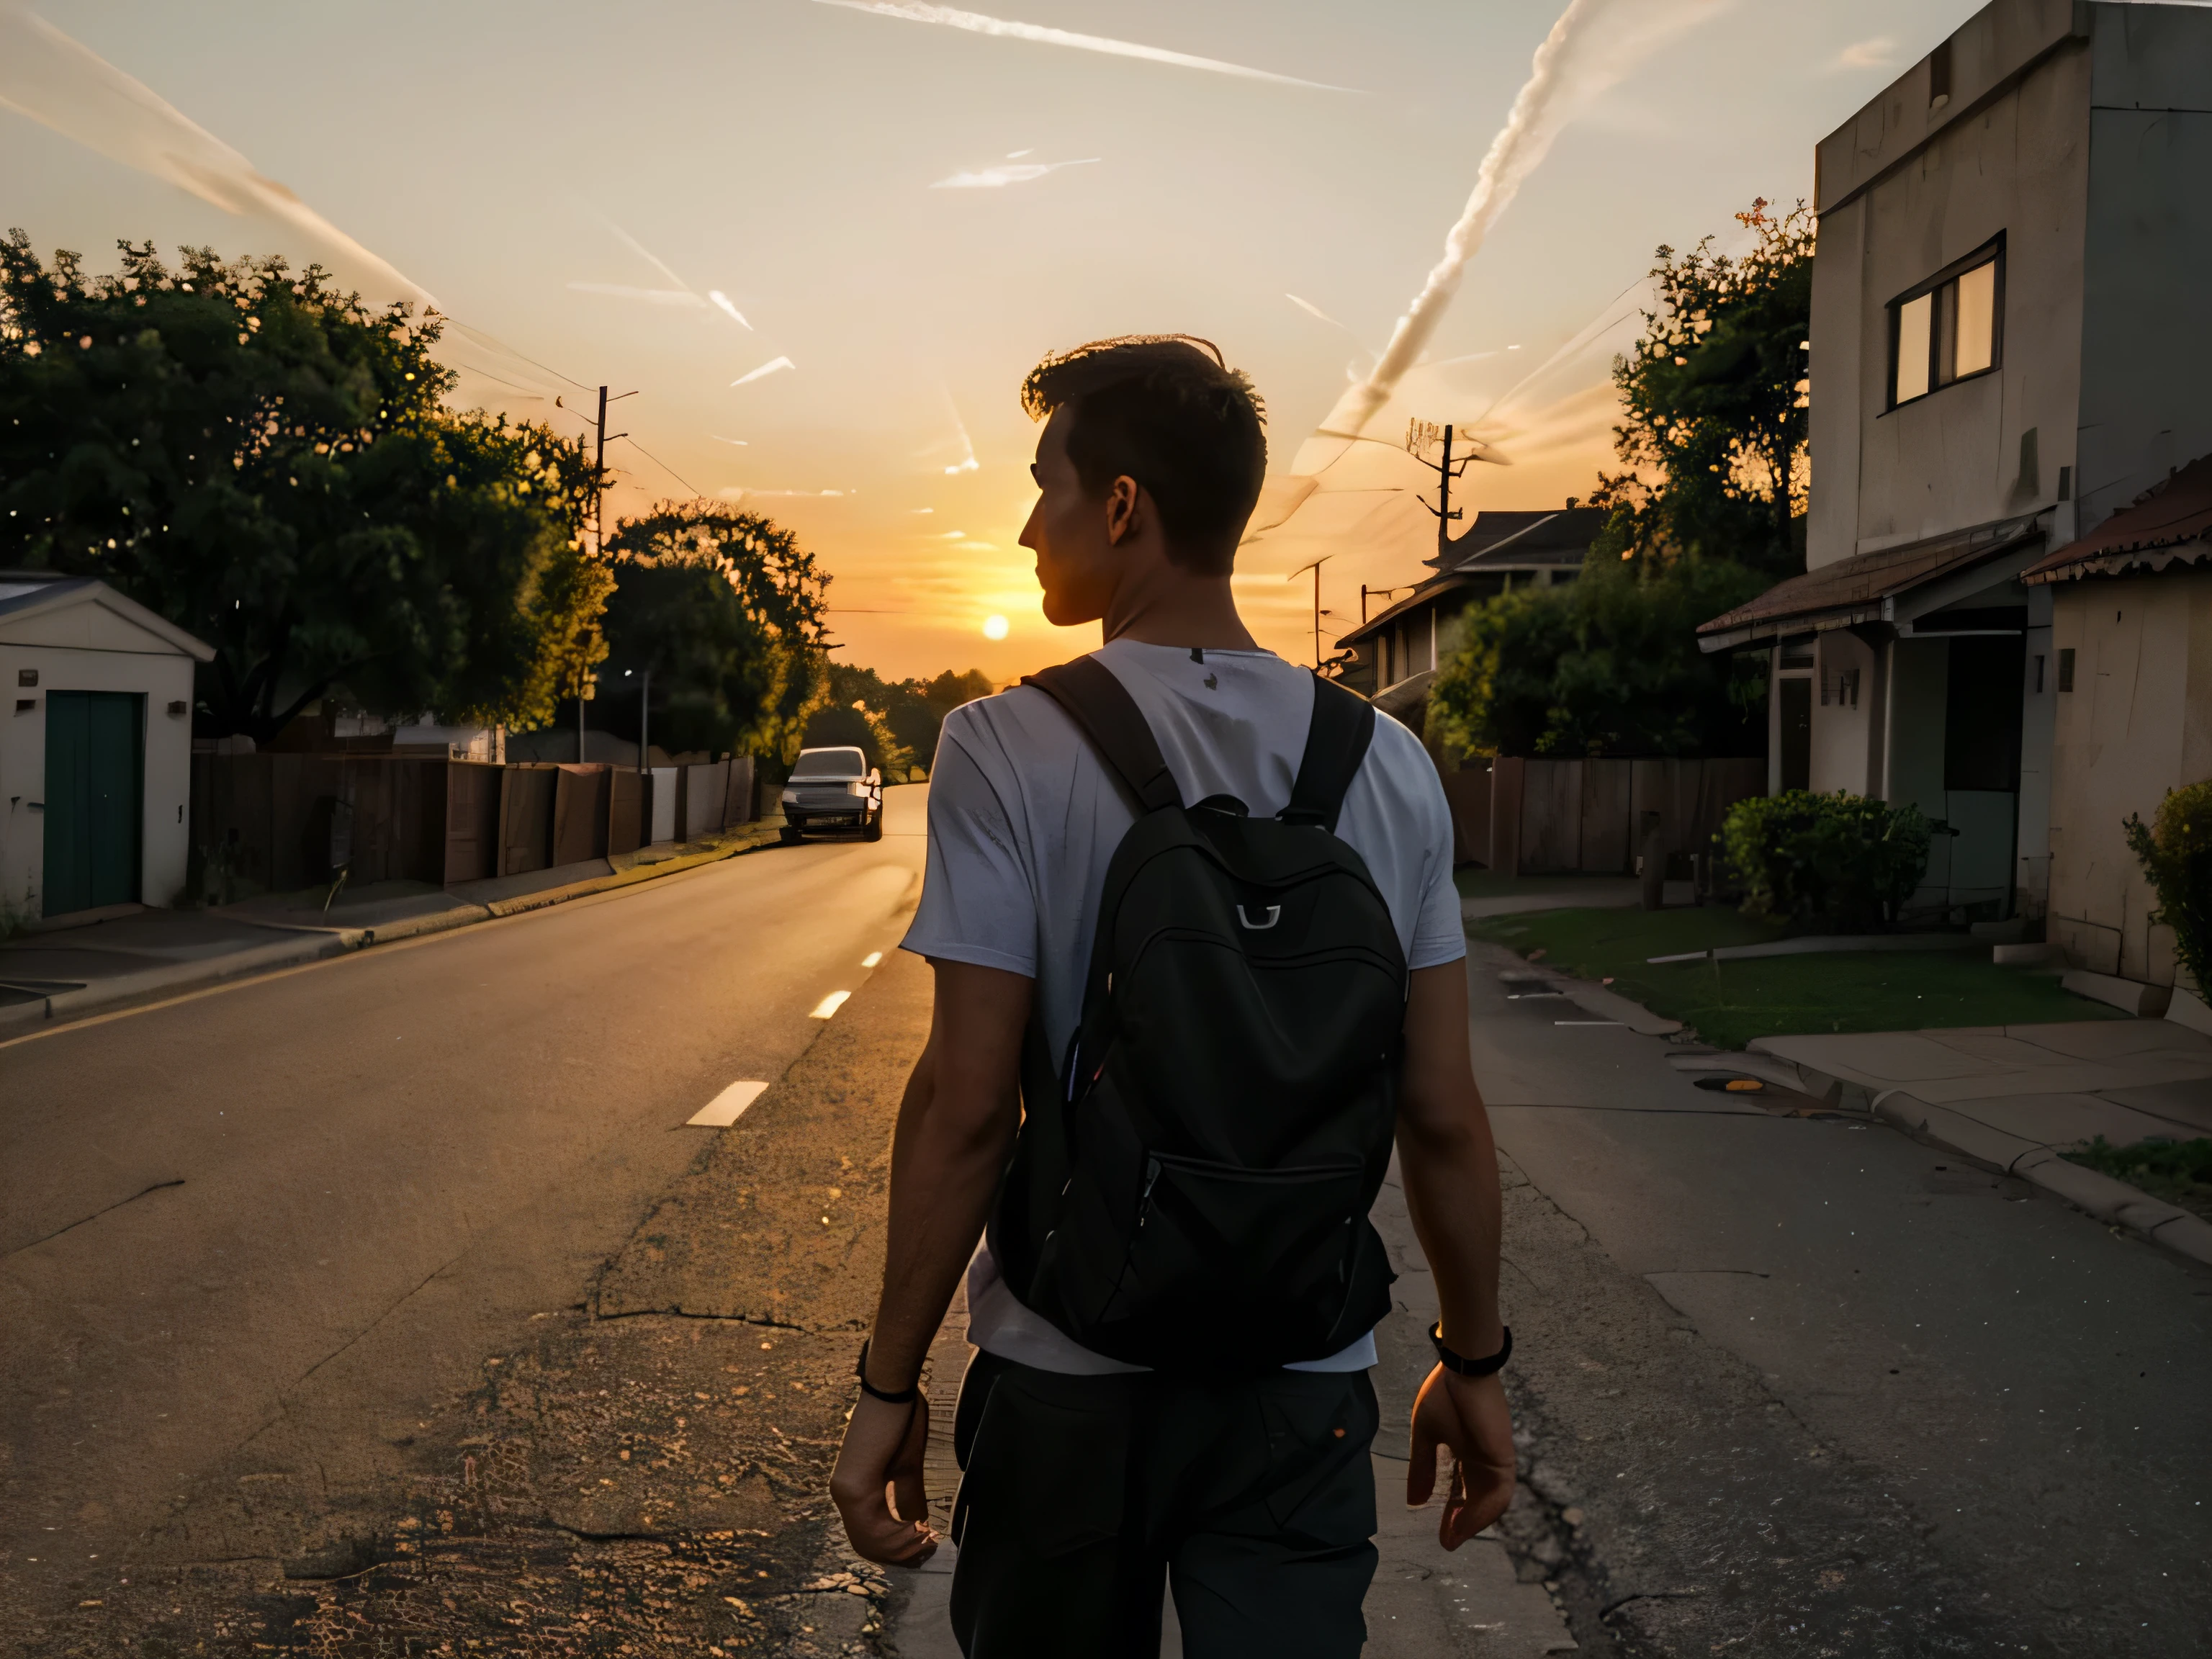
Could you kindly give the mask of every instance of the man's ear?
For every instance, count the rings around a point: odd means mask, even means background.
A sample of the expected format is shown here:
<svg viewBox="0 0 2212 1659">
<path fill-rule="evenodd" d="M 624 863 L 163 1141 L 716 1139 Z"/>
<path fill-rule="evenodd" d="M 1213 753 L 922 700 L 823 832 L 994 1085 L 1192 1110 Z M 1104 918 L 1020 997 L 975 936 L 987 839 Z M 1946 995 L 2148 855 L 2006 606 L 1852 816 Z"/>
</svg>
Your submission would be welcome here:
<svg viewBox="0 0 2212 1659">
<path fill-rule="evenodd" d="M 1113 479 L 1104 501 L 1109 546 L 1117 546 L 1139 532 L 1145 513 L 1150 505 L 1144 496 L 1142 487 L 1132 477 L 1124 474 Z"/>
</svg>

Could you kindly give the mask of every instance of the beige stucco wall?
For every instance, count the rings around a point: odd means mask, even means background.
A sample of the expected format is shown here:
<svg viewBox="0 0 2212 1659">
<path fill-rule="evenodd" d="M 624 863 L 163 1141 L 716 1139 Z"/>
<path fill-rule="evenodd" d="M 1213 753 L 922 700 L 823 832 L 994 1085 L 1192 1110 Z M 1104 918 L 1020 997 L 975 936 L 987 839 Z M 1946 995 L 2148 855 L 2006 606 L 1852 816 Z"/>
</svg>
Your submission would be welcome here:
<svg viewBox="0 0 2212 1659">
<path fill-rule="evenodd" d="M 186 811 L 190 791 L 191 727 L 189 714 L 170 714 L 172 702 L 191 703 L 193 659 L 127 620 L 94 604 L 85 603 L 0 626 L 0 899 L 40 914 L 45 844 L 46 712 L 50 692 L 78 690 L 138 693 L 146 700 L 140 897 L 149 905 L 172 905 L 185 883 L 190 832 Z M 36 687 L 18 684 L 23 670 L 37 671 Z"/>
<path fill-rule="evenodd" d="M 1880 793 L 1879 774 L 1881 659 L 1863 641 L 1846 630 L 1821 633 L 1816 642 L 1809 788 L 1817 793 L 1844 791 L 1857 796 Z M 1856 702 L 1847 700 L 1847 677 L 1855 671 L 1859 678 Z"/>
<path fill-rule="evenodd" d="M 2125 843 L 2122 823 L 2133 812 L 2148 822 L 2168 789 L 2212 777 L 2212 568 L 2171 569 L 2163 574 L 2082 580 L 2054 586 L 2053 652 L 2075 651 L 2074 690 L 2057 696 L 2052 761 L 2051 939 L 2086 968 L 2156 983 L 2172 983 L 2176 969 L 2169 933 L 2147 921 L 2157 901 Z"/>
</svg>

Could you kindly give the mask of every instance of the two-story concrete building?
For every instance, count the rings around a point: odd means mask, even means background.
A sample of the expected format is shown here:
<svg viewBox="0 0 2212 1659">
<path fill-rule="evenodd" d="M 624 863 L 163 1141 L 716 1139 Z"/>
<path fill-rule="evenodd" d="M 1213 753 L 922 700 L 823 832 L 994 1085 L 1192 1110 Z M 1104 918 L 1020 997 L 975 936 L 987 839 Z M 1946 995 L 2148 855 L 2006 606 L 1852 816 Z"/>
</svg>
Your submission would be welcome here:
<svg viewBox="0 0 2212 1659">
<path fill-rule="evenodd" d="M 2051 892 L 2052 732 L 2058 692 L 2050 586 L 2020 578 L 2212 445 L 2212 10 L 2191 5 L 2069 0 L 1995 0 L 1817 147 L 1815 192 L 1819 224 L 1810 336 L 1812 485 L 1806 572 L 1700 629 L 1706 650 L 1765 650 L 1772 672 L 1771 784 L 1914 801 L 1942 827 L 1917 908 L 1982 917 L 2045 911 Z"/>
</svg>

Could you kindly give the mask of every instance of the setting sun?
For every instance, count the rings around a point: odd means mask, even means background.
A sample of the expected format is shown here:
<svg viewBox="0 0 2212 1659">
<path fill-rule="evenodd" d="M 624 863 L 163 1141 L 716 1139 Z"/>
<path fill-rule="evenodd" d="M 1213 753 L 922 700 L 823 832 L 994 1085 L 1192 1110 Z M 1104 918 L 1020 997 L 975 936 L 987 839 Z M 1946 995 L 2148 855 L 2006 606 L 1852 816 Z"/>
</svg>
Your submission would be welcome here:
<svg viewBox="0 0 2212 1659">
<path fill-rule="evenodd" d="M 1006 638 L 1009 631 L 1009 623 L 1006 616 L 994 614 L 986 618 L 981 625 L 981 630 L 985 637 L 993 641 L 1001 641 Z"/>
</svg>

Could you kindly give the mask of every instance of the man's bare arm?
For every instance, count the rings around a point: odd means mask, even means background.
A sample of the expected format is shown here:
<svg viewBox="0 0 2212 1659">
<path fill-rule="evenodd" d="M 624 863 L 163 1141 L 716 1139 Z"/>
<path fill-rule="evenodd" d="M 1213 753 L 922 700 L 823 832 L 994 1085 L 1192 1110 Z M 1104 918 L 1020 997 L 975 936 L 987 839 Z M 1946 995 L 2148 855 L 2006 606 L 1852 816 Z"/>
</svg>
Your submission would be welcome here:
<svg viewBox="0 0 2212 1659">
<path fill-rule="evenodd" d="M 1412 1221 L 1437 1286 L 1444 1346 L 1469 1359 L 1490 1356 L 1503 1345 L 1498 1298 L 1501 1207 L 1493 1139 L 1472 1067 L 1468 1041 L 1466 965 L 1464 960 L 1413 972 L 1405 1026 L 1406 1047 L 1397 1131 L 1400 1169 Z M 1423 1505 L 1432 1493 L 1437 1446 L 1449 1446 L 1455 1462 L 1439 1535 L 1446 1548 L 1455 1548 L 1501 1515 L 1511 1498 L 1515 1470 L 1510 1417 L 1498 1378 L 1464 1378 L 1437 1365 L 1424 1384 L 1415 1406 L 1407 1488 L 1408 1503 Z"/>
<path fill-rule="evenodd" d="M 1001 970 L 937 960 L 931 1036 L 908 1082 L 895 1130 L 884 1280 L 867 1354 L 867 1382 L 894 1394 L 914 1383 L 989 1213 L 1019 1118 L 1018 1061 L 1033 990 L 1030 979 Z M 863 1395 L 855 1406 L 830 1486 L 854 1548 L 867 1559 L 915 1565 L 934 1549 L 934 1538 L 921 1520 L 926 1498 L 921 1478 L 929 1418 L 927 1401 L 910 1407 L 888 1404 Z"/>
</svg>

